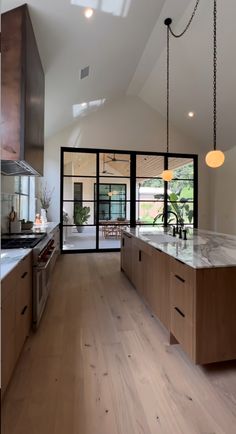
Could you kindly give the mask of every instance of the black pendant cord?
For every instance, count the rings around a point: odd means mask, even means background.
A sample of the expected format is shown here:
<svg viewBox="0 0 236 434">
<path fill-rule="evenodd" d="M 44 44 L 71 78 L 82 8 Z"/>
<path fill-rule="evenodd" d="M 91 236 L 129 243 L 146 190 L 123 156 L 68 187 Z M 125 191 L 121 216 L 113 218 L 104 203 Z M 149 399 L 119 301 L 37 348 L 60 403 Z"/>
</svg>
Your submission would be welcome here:
<svg viewBox="0 0 236 434">
<path fill-rule="evenodd" d="M 186 26 L 182 32 L 178 34 L 174 33 L 174 32 L 171 28 L 169 24 L 169 28 L 172 35 L 173 36 L 176 38 L 179 38 L 183 36 L 186 32 L 190 26 L 190 24 L 191 24 L 194 17 L 196 13 L 200 0 L 197 0 L 192 14 Z"/>
<path fill-rule="evenodd" d="M 170 29 L 168 25 L 167 28 L 167 111 L 166 115 L 167 123 L 167 154 L 169 151 L 169 92 L 170 88 L 169 81 L 169 50 L 169 43 Z"/>
<path fill-rule="evenodd" d="M 216 0 L 214 0 L 213 21 L 213 51 L 213 138 L 214 150 L 216 150 L 216 146 L 217 126 L 217 117 L 216 104 L 217 94 L 216 90 L 217 82 L 217 9 Z"/>
</svg>

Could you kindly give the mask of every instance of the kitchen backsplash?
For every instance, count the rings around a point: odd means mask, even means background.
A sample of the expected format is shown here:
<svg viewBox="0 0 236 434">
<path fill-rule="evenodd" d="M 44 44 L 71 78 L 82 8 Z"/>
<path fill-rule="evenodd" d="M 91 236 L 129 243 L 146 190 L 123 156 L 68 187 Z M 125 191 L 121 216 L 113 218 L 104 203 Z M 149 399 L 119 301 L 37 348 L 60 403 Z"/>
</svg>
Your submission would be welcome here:
<svg viewBox="0 0 236 434">
<path fill-rule="evenodd" d="M 21 213 L 20 210 L 20 195 L 16 193 L 17 187 L 19 184 L 19 177 L 15 176 L 7 176 L 1 175 L 1 232 L 4 233 L 9 232 L 9 218 L 8 218 L 13 206 L 17 215 L 17 219 L 24 218 L 29 219 L 34 221 L 35 214 L 36 210 L 35 185 L 35 179 L 30 178 L 30 182 L 29 195 L 21 199 Z M 29 208 L 29 218 L 28 215 L 28 206 Z"/>
<path fill-rule="evenodd" d="M 2 233 L 9 232 L 9 219 L 8 217 L 10 212 L 13 206 L 16 212 L 18 217 L 19 217 L 19 197 L 18 195 L 6 193 L 2 193 L 1 196 L 1 231 Z"/>
</svg>

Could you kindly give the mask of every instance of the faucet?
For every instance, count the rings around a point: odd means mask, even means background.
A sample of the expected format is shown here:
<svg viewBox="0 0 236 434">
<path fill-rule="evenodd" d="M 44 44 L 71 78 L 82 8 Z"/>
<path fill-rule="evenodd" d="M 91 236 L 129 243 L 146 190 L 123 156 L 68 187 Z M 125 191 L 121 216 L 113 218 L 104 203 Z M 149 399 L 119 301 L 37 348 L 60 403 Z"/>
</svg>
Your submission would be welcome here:
<svg viewBox="0 0 236 434">
<path fill-rule="evenodd" d="M 173 214 L 176 218 L 176 227 L 177 225 L 176 232 L 178 235 L 179 231 L 179 222 L 177 214 L 173 211 L 167 211 L 166 215 L 171 214 Z M 162 216 L 162 222 L 164 219 L 165 213 L 160 213 L 156 215 L 153 221 L 153 227 L 155 224 L 157 219 Z"/>
<path fill-rule="evenodd" d="M 176 220 L 176 227 L 177 225 L 176 231 L 178 234 L 179 230 L 179 222 L 177 214 L 173 211 L 167 211 L 167 216 L 169 214 L 173 214 L 175 216 Z"/>
</svg>

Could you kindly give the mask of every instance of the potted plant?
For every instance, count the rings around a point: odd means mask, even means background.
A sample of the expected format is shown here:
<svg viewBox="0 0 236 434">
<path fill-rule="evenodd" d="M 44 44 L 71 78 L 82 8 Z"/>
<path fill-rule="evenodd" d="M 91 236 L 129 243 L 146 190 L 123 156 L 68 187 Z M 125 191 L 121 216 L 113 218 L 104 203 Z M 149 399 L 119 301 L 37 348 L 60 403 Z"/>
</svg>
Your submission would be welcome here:
<svg viewBox="0 0 236 434">
<path fill-rule="evenodd" d="M 74 223 L 76 226 L 77 230 L 79 233 L 83 232 L 83 228 L 84 229 L 82 225 L 86 224 L 90 216 L 90 207 L 84 206 L 79 205 L 81 204 L 75 204 L 74 211 Z"/>
</svg>

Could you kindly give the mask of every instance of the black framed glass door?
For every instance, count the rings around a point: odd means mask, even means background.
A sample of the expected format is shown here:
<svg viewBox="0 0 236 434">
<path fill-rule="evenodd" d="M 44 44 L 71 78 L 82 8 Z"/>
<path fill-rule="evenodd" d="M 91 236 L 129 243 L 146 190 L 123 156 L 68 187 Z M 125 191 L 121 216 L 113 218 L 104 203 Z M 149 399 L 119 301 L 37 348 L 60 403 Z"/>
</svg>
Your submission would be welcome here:
<svg viewBox="0 0 236 434">
<path fill-rule="evenodd" d="M 129 153 L 114 152 L 104 152 L 96 150 L 68 150 L 68 148 L 62 148 L 61 170 L 62 174 L 61 208 L 62 228 L 62 250 L 66 252 L 79 251 L 88 251 L 115 250 L 120 248 L 121 233 L 121 229 L 130 225 L 130 169 L 131 159 Z"/>
<path fill-rule="evenodd" d="M 88 149 L 61 148 L 61 247 L 63 252 L 78 252 L 120 250 L 121 228 L 140 226 L 167 225 L 173 223 L 176 215 L 183 227 L 197 227 L 197 217 L 198 213 L 197 204 L 198 189 L 197 156 L 190 154 L 141 153 L 143 152 Z M 161 178 L 161 173 L 166 167 L 174 171 L 174 178 L 168 183 Z"/>
</svg>

